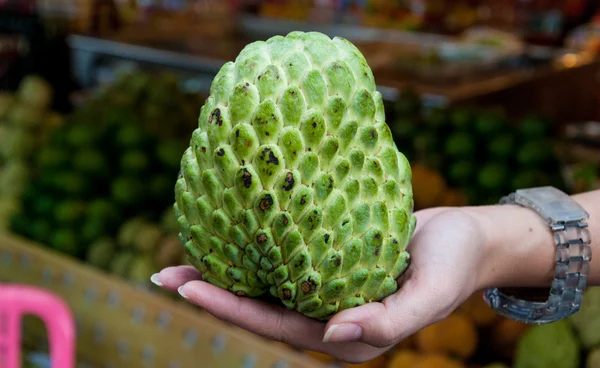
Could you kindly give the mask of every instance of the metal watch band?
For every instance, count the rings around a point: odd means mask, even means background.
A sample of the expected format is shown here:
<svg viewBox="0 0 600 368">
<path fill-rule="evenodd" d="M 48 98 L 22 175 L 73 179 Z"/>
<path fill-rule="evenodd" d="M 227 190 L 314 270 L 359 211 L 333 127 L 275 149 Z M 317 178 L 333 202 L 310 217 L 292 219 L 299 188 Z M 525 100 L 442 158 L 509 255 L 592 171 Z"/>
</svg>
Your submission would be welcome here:
<svg viewBox="0 0 600 368">
<path fill-rule="evenodd" d="M 581 220 L 550 224 L 550 228 L 553 233 L 556 247 L 556 267 L 553 281 L 551 285 L 549 297 L 546 302 L 537 302 L 519 299 L 506 294 L 497 288 L 485 290 L 484 296 L 488 303 L 501 315 L 525 323 L 543 324 L 553 322 L 567 317 L 577 312 L 580 308 L 587 283 L 587 277 L 590 269 L 591 251 L 590 245 L 591 241 L 587 223 Z M 501 199 L 500 204 L 518 204 L 514 193 Z M 539 209 L 530 208 L 539 213 Z"/>
</svg>

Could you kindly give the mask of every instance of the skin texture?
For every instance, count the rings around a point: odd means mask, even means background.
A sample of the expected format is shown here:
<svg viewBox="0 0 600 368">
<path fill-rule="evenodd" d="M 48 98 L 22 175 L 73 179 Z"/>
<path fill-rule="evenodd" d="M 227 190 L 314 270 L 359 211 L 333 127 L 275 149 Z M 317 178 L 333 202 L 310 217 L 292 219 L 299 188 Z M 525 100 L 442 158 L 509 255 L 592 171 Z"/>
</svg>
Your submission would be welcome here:
<svg viewBox="0 0 600 368">
<path fill-rule="evenodd" d="M 549 286 L 554 268 L 554 252 L 552 235 L 537 215 L 530 210 L 516 206 L 486 206 L 478 207 L 428 209 L 416 213 L 418 224 L 409 248 L 414 260 L 400 281 L 400 290 L 382 301 L 342 311 L 325 324 L 279 306 L 265 303 L 255 299 L 241 298 L 200 280 L 201 274 L 191 267 L 184 266 L 168 268 L 153 276 L 153 281 L 168 290 L 177 291 L 191 303 L 198 305 L 216 317 L 270 339 L 284 342 L 302 348 L 326 353 L 344 361 L 355 363 L 367 361 L 383 353 L 402 340 L 423 328 L 446 317 L 475 291 L 494 286 L 499 287 Z M 589 228 L 591 233 L 593 254 L 600 252 L 600 190 L 572 197 L 590 213 Z M 591 270 L 588 279 L 590 285 L 600 285 L 600 257 L 592 257 Z M 343 340 L 340 331 L 346 333 Z"/>
</svg>

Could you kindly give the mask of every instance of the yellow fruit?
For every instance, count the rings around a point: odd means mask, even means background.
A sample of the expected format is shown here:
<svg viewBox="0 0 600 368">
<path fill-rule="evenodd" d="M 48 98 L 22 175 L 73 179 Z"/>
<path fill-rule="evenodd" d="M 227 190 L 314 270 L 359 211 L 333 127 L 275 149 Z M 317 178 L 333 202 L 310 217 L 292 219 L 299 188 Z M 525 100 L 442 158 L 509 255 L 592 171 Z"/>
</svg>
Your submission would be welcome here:
<svg viewBox="0 0 600 368">
<path fill-rule="evenodd" d="M 491 334 L 491 342 L 495 350 L 505 357 L 512 357 L 517 344 L 520 338 L 531 326 L 511 319 L 503 318 L 493 327 Z"/>
<path fill-rule="evenodd" d="M 448 190 L 443 196 L 440 205 L 450 207 L 459 207 L 468 205 L 468 201 L 465 195 L 461 192 L 457 190 Z"/>
<path fill-rule="evenodd" d="M 327 354 L 322 353 L 314 351 L 307 350 L 306 349 L 305 354 L 317 360 L 322 362 L 327 363 L 335 362 L 337 360 L 335 358 Z"/>
<path fill-rule="evenodd" d="M 476 350 L 478 339 L 477 329 L 473 321 L 464 315 L 455 313 L 440 321 L 421 330 L 417 335 L 417 343 L 420 350 L 426 353 L 432 353 L 448 354 L 464 358 L 470 357 Z"/>
<path fill-rule="evenodd" d="M 395 348 L 399 350 L 410 349 L 412 349 L 416 347 L 416 335 L 411 335 L 403 340 L 399 343 L 397 344 Z"/>
<path fill-rule="evenodd" d="M 412 172 L 413 194 L 415 207 L 420 209 L 438 206 L 441 202 L 443 195 L 446 190 L 446 184 L 442 176 L 438 173 L 428 169 L 418 164 L 414 164 L 412 167 Z"/>
<path fill-rule="evenodd" d="M 490 326 L 499 319 L 499 315 L 487 304 L 483 298 L 483 294 L 479 292 L 474 294 L 461 305 L 458 309 L 458 311 L 464 313 L 468 316 L 474 321 L 477 326 L 486 327 Z"/>
<path fill-rule="evenodd" d="M 416 366 L 418 362 L 422 359 L 422 355 L 412 350 L 404 349 L 400 350 L 393 355 L 387 367 L 388 368 L 412 368 Z"/>
<path fill-rule="evenodd" d="M 388 367 L 387 362 L 387 358 L 384 356 L 380 356 L 378 357 L 373 359 L 369 361 L 359 364 L 346 364 L 345 367 L 348 368 L 384 368 Z"/>
<path fill-rule="evenodd" d="M 444 355 L 438 354 L 433 354 L 422 357 L 412 368 L 466 368 L 466 365 L 459 361 L 451 358 Z"/>
</svg>

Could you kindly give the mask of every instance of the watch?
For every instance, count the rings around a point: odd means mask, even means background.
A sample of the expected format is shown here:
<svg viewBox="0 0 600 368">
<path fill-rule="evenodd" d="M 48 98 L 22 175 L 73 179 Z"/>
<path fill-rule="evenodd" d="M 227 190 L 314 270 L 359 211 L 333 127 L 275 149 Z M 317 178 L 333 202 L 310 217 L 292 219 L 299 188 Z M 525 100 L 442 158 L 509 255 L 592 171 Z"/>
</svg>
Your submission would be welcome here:
<svg viewBox="0 0 600 368">
<path fill-rule="evenodd" d="M 542 217 L 554 235 L 556 250 L 556 266 L 553 282 L 542 300 L 519 298 L 505 289 L 493 288 L 484 290 L 484 298 L 495 311 L 504 316 L 524 323 L 535 324 L 541 324 L 553 322 L 567 317 L 579 311 L 586 286 L 592 254 L 590 245 L 591 241 L 587 225 L 588 213 L 576 202 L 563 192 L 553 187 L 540 187 L 519 190 L 500 199 L 500 204 L 514 204 L 523 206 L 534 211 Z"/>
</svg>

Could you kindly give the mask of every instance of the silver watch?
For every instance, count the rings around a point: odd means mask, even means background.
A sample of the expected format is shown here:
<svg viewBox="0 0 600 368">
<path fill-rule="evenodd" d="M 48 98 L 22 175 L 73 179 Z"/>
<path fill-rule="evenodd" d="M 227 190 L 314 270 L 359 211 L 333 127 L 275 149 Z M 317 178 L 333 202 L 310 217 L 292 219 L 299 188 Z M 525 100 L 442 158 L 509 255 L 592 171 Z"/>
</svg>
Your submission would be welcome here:
<svg viewBox="0 0 600 368">
<path fill-rule="evenodd" d="M 485 290 L 484 297 L 488 304 L 501 315 L 521 322 L 533 324 L 541 324 L 553 322 L 567 317 L 577 312 L 581 305 L 590 267 L 591 254 L 590 237 L 586 221 L 590 217 L 587 212 L 565 193 L 553 187 L 540 187 L 519 190 L 501 199 L 499 204 L 517 204 L 531 209 L 538 213 L 545 221 L 553 233 L 556 247 L 556 267 L 553 281 L 543 300 L 532 300 L 520 299 L 515 296 L 497 288 Z"/>
</svg>

